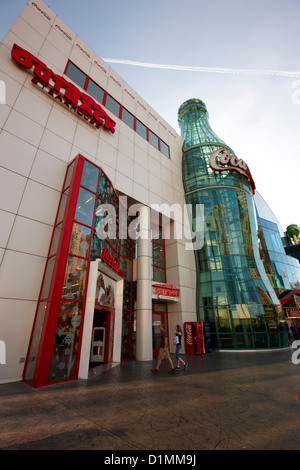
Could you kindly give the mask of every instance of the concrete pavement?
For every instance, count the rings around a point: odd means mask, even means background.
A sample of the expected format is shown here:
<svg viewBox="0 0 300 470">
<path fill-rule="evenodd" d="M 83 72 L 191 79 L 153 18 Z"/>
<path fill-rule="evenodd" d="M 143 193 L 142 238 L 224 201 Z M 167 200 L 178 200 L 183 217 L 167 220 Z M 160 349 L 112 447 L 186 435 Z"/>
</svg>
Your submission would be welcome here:
<svg viewBox="0 0 300 470">
<path fill-rule="evenodd" d="M 164 360 L 158 375 L 152 375 L 151 368 L 156 364 L 156 360 L 148 362 L 126 361 L 114 367 L 102 367 L 92 370 L 88 380 L 80 380 L 34 389 L 21 382 L 0 385 L 0 450 L 42 450 L 95 450 L 116 451 L 159 450 L 172 451 L 181 449 L 189 452 L 203 450 L 300 450 L 300 421 L 299 416 L 300 366 L 292 363 L 292 347 L 282 350 L 251 352 L 214 352 L 200 356 L 183 356 L 189 363 L 186 372 L 182 370 L 174 375 L 168 374 L 169 364 Z"/>
</svg>

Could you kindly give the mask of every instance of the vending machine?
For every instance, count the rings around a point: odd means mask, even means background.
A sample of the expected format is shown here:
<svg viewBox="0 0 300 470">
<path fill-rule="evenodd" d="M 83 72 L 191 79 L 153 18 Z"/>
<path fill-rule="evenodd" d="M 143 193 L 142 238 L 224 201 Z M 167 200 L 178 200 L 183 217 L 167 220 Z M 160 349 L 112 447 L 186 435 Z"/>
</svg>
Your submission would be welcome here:
<svg viewBox="0 0 300 470">
<path fill-rule="evenodd" d="M 205 347 L 204 322 L 185 322 L 184 327 L 185 333 L 185 337 L 186 355 L 196 355 L 205 354 L 206 350 Z"/>
<path fill-rule="evenodd" d="M 204 325 L 204 329 L 205 347 L 205 352 L 208 353 L 212 351 L 211 338 L 210 334 L 210 330 L 209 323 L 205 322 Z"/>
</svg>

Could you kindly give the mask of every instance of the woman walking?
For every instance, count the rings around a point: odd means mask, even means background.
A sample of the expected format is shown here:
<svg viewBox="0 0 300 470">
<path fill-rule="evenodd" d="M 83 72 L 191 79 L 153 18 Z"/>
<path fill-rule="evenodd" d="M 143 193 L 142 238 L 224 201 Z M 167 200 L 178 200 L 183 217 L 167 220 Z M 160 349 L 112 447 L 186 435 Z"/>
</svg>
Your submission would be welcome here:
<svg viewBox="0 0 300 470">
<path fill-rule="evenodd" d="M 182 329 L 180 325 L 177 325 L 176 324 L 174 337 L 178 336 L 178 341 L 176 345 L 176 347 L 175 356 L 177 361 L 177 365 L 175 368 L 175 370 L 180 370 L 180 361 L 183 365 L 185 371 L 186 370 L 188 363 L 182 360 L 184 359 L 180 358 L 179 353 L 182 346 L 181 343 L 182 336 L 183 334 Z"/>
</svg>

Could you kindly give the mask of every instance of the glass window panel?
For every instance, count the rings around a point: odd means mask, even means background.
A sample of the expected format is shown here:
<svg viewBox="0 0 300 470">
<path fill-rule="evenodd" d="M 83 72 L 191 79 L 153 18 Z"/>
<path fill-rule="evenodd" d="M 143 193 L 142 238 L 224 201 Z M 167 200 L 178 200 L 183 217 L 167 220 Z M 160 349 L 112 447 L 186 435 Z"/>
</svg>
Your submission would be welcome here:
<svg viewBox="0 0 300 470">
<path fill-rule="evenodd" d="M 41 295 L 41 299 L 47 299 L 49 294 L 50 284 L 51 286 L 52 275 L 54 267 L 55 261 L 55 256 L 53 257 L 48 259 L 47 266 L 44 278 L 42 290 Z"/>
<path fill-rule="evenodd" d="M 69 77 L 82 88 L 84 88 L 84 86 L 86 79 L 86 75 L 77 67 L 71 62 L 69 62 L 66 72 L 66 75 Z"/>
<path fill-rule="evenodd" d="M 68 189 L 64 191 L 61 197 L 61 199 L 58 213 L 56 223 L 62 222 L 64 215 L 66 205 L 69 191 L 69 187 Z"/>
<path fill-rule="evenodd" d="M 133 129 L 134 129 L 134 116 L 130 113 L 124 108 L 122 110 L 122 121 L 126 123 L 127 125 Z"/>
<path fill-rule="evenodd" d="M 151 226 L 151 236 L 152 240 L 156 240 L 154 241 L 161 244 L 164 244 L 164 231 L 162 227 L 154 223 Z"/>
<path fill-rule="evenodd" d="M 149 131 L 149 141 L 152 145 L 158 149 L 159 147 L 159 142 L 158 144 L 159 140 L 158 138 L 150 129 Z"/>
<path fill-rule="evenodd" d="M 99 197 L 97 200 L 97 206 L 95 214 L 94 227 L 98 234 L 103 238 L 107 238 L 111 240 L 115 240 L 117 234 L 116 230 L 117 228 L 115 207 L 111 205 L 103 203 Z"/>
<path fill-rule="evenodd" d="M 75 160 L 68 168 L 67 175 L 65 181 L 64 187 L 63 190 L 64 190 L 70 185 L 72 176 L 75 163 Z"/>
<path fill-rule="evenodd" d="M 100 197 L 105 201 L 103 202 L 109 202 L 110 188 L 111 186 L 109 181 L 104 174 L 105 173 L 101 173 L 99 185 L 98 193 Z"/>
<path fill-rule="evenodd" d="M 49 256 L 56 254 L 57 250 L 57 248 L 61 232 L 62 224 L 59 224 L 55 229 L 53 235 Z"/>
<path fill-rule="evenodd" d="M 160 149 L 163 154 L 169 158 L 169 149 L 168 145 L 166 145 L 161 139 L 160 141 Z"/>
<path fill-rule="evenodd" d="M 132 258 L 132 254 L 133 242 L 130 238 L 125 238 L 127 239 L 121 239 L 121 254 L 129 258 Z M 124 236 L 126 235 L 125 231 L 124 234 L 122 231 L 123 235 Z"/>
<path fill-rule="evenodd" d="M 31 381 L 33 378 L 36 361 L 38 352 L 41 334 L 45 315 L 47 302 L 40 302 L 39 305 L 36 317 L 32 339 L 29 352 L 25 375 L 25 380 Z"/>
<path fill-rule="evenodd" d="M 72 232 L 69 252 L 78 256 L 88 258 L 91 238 L 91 229 L 75 222 L 73 226 Z"/>
<path fill-rule="evenodd" d="M 62 301 L 60 307 L 57 324 L 49 375 L 49 382 L 75 377 L 77 359 L 78 347 L 80 335 L 82 311 L 82 303 L 78 302 L 72 302 Z"/>
<path fill-rule="evenodd" d="M 130 309 L 131 305 L 131 301 L 132 297 L 131 292 L 132 283 L 125 280 L 124 282 L 123 299 L 123 308 L 126 309 Z"/>
<path fill-rule="evenodd" d="M 66 268 L 63 289 L 62 298 L 82 300 L 84 295 L 85 285 L 87 270 L 87 260 L 73 256 L 69 256 Z"/>
<path fill-rule="evenodd" d="M 124 272 L 126 280 L 131 281 L 132 277 L 132 260 L 122 257 L 120 257 L 120 268 L 122 272 Z"/>
<path fill-rule="evenodd" d="M 90 259 L 93 260 L 100 258 L 102 250 L 103 250 L 105 244 L 105 240 L 98 234 L 94 231 L 93 232 L 92 245 L 91 250 Z"/>
<path fill-rule="evenodd" d="M 86 160 L 85 160 L 83 172 L 81 181 L 81 185 L 94 192 L 96 192 L 98 183 L 99 173 L 100 170 L 94 165 Z"/>
<path fill-rule="evenodd" d="M 160 245 L 153 244 L 153 264 L 156 266 L 160 267 L 164 267 L 165 266 L 164 257 L 164 247 Z"/>
<path fill-rule="evenodd" d="M 136 132 L 140 135 L 145 139 L 147 140 L 147 129 L 145 125 L 140 122 L 141 121 L 136 120 Z"/>
<path fill-rule="evenodd" d="M 76 220 L 90 226 L 92 225 L 93 221 L 95 202 L 95 195 L 88 191 L 82 188 L 80 188 L 77 205 L 75 216 Z"/>
<path fill-rule="evenodd" d="M 167 304 L 163 302 L 155 301 L 153 301 L 153 309 L 154 311 L 163 312 L 167 312 Z"/>
<path fill-rule="evenodd" d="M 154 281 L 163 283 L 166 282 L 165 275 L 165 270 L 162 268 L 154 267 L 153 272 L 153 279 Z"/>
<path fill-rule="evenodd" d="M 87 90 L 87 92 L 101 104 L 103 103 L 104 94 L 104 90 L 92 80 L 90 78 L 89 80 Z"/>
<path fill-rule="evenodd" d="M 120 113 L 120 104 L 113 98 L 109 95 L 107 95 L 105 107 L 115 114 L 115 115 L 119 117 Z"/>
</svg>

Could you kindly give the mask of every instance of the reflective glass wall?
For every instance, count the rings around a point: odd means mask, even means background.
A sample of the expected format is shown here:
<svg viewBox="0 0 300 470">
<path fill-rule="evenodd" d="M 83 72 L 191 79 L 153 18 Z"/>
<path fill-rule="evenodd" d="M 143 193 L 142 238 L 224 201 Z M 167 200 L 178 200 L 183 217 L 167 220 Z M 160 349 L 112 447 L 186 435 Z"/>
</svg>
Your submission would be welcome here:
<svg viewBox="0 0 300 470">
<path fill-rule="evenodd" d="M 183 150 L 183 177 L 186 195 L 186 202 L 195 208 L 197 204 L 202 204 L 204 209 L 204 244 L 202 248 L 195 250 L 198 283 L 197 288 L 197 310 L 198 320 L 210 323 L 212 346 L 218 349 L 254 349 L 286 346 L 288 338 L 287 332 L 280 322 L 282 311 L 279 301 L 267 275 L 260 257 L 257 233 L 258 228 L 253 198 L 253 189 L 247 180 L 234 171 L 226 171 L 219 172 L 212 169 L 210 159 L 212 153 L 221 148 L 233 156 L 233 152 L 211 129 L 205 104 L 199 100 L 188 100 L 179 109 L 179 121 L 182 136 L 185 140 Z M 196 210 L 193 211 L 192 230 L 196 231 Z"/>
</svg>

